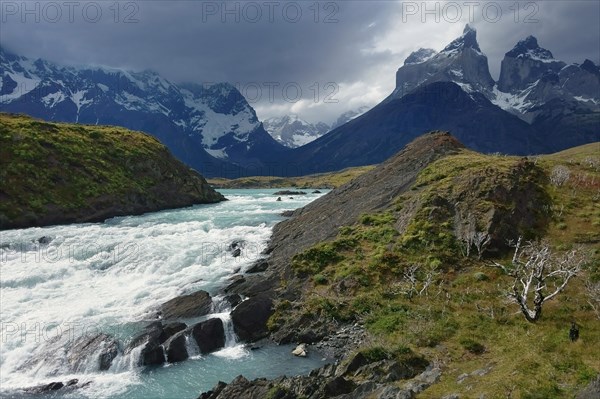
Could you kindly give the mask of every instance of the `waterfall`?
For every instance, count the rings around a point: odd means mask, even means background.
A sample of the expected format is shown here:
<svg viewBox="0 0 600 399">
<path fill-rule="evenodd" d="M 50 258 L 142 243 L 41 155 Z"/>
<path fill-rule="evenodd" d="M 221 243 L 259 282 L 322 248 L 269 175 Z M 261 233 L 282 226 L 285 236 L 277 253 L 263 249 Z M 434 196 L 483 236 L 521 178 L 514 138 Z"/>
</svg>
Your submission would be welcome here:
<svg viewBox="0 0 600 399">
<path fill-rule="evenodd" d="M 141 353 L 145 345 L 139 345 L 126 354 L 118 354 L 116 358 L 113 361 L 109 370 L 110 372 L 117 373 L 134 370 L 135 368 L 139 367 L 141 357 Z"/>
<path fill-rule="evenodd" d="M 200 350 L 195 340 L 187 334 L 185 336 L 186 345 L 185 343 L 187 353 L 188 353 L 189 358 L 200 358 L 201 356 Z"/>
<path fill-rule="evenodd" d="M 237 359 L 248 355 L 249 353 L 243 344 L 239 342 L 236 334 L 235 333 L 231 315 L 231 305 L 223 296 L 218 296 L 213 298 L 212 316 L 220 319 L 223 324 L 225 339 L 225 345 L 223 349 L 214 353 L 217 356 Z"/>
<path fill-rule="evenodd" d="M 231 317 L 231 313 L 222 313 L 217 316 L 222 320 L 225 336 L 225 348 L 229 348 L 234 347 L 238 344 L 237 336 L 235 333 Z"/>
</svg>

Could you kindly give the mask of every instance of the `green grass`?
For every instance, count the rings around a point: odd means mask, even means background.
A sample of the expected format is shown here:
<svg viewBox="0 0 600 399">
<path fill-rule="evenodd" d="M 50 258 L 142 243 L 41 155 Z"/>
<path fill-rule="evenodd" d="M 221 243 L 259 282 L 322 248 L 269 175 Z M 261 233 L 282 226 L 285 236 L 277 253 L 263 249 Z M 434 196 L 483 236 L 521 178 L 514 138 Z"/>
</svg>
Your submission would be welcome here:
<svg viewBox="0 0 600 399">
<path fill-rule="evenodd" d="M 44 122 L 25 116 L 0 113 L 0 199 L 0 216 L 5 222 L 19 219 L 38 218 L 48 214 L 58 214 L 88 207 L 93 199 L 99 207 L 103 202 L 117 208 L 132 198 L 144 197 L 151 203 L 149 192 L 158 182 L 165 180 L 164 171 L 170 172 L 172 181 L 187 178 L 188 169 L 181 165 L 158 140 L 146 134 L 117 127 Z"/>
<path fill-rule="evenodd" d="M 307 277 L 303 304 L 296 310 L 286 308 L 277 312 L 280 323 L 294 311 L 309 316 L 346 322 L 362 321 L 377 345 L 361 349 L 372 358 L 386 358 L 396 348 L 405 348 L 429 360 L 436 359 L 443 367 L 442 380 L 420 394 L 418 398 L 439 398 L 454 391 L 463 397 L 518 398 L 548 398 L 571 397 L 600 372 L 600 322 L 587 302 L 584 286 L 586 279 L 600 281 L 600 247 L 598 238 L 600 170 L 593 166 L 596 146 L 590 145 L 527 162 L 520 158 L 487 156 L 466 151 L 434 162 L 420 174 L 412 190 L 395 199 L 389 209 L 376 214 L 362 215 L 355 225 L 341 227 L 335 240 L 320 244 L 294 257 L 292 264 L 299 276 Z M 492 212 L 510 221 L 511 225 L 497 224 L 494 231 L 503 239 L 524 235 L 530 238 L 547 238 L 558 252 L 579 246 L 590 255 L 586 270 L 573 280 L 563 293 L 545 305 L 543 318 L 535 324 L 526 321 L 517 306 L 506 301 L 506 290 L 510 285 L 510 278 L 491 265 L 492 261 L 506 262 L 511 256 L 509 248 L 500 246 L 480 260 L 475 256 L 466 257 L 456 234 L 459 222 L 468 220 L 482 230 L 493 217 Z M 553 167 L 565 164 L 571 169 L 571 179 L 559 188 L 551 184 L 548 177 Z M 414 275 L 421 283 L 429 273 L 432 283 L 418 295 L 424 284 L 410 288 L 404 276 L 415 264 L 418 268 Z M 574 343 L 569 341 L 568 332 L 571 320 L 576 320 L 581 329 L 580 339 Z M 464 208 L 469 210 L 469 219 L 459 215 Z M 458 376 L 470 374 L 461 384 Z M 478 374 L 473 371 L 489 370 Z"/>
</svg>

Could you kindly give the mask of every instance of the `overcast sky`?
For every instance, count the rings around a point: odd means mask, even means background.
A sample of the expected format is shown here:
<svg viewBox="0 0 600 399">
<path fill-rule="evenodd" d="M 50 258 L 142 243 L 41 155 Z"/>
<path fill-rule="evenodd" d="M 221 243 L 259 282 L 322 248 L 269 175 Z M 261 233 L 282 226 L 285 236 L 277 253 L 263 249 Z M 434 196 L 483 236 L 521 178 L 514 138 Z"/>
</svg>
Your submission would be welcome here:
<svg viewBox="0 0 600 399">
<path fill-rule="evenodd" d="M 368 1 L 241 1 L 237 2 L 187 1 L 84 1 L 29 2 L 0 0 L 0 44 L 10 50 L 32 58 L 43 58 L 63 64 L 90 64 L 138 70 L 152 69 L 174 82 L 192 82 L 205 83 L 225 81 L 235 84 L 249 100 L 261 119 L 294 113 L 312 122 L 322 121 L 330 123 L 342 112 L 365 105 L 373 106 L 387 96 L 394 88 L 396 71 L 411 52 L 421 47 L 428 47 L 438 50 L 460 35 L 467 21 L 477 29 L 480 47 L 488 57 L 492 77 L 497 78 L 502 57 L 518 40 L 530 35 L 536 36 L 541 46 L 552 51 L 555 57 L 564 61 L 581 63 L 586 57 L 598 63 L 600 59 L 600 1 L 495 1 L 436 1 L 432 2 Z"/>
</svg>

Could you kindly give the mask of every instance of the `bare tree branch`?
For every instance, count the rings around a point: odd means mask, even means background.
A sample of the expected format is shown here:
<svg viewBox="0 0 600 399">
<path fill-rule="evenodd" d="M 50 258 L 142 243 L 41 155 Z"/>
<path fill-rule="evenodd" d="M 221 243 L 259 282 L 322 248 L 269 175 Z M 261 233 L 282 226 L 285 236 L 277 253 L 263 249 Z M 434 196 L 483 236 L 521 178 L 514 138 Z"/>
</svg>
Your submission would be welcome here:
<svg viewBox="0 0 600 399">
<path fill-rule="evenodd" d="M 494 262 L 493 266 L 501 268 L 505 273 L 514 279 L 511 289 L 508 294 L 509 299 L 518 304 L 522 312 L 528 321 L 535 322 L 541 317 L 543 304 L 552 299 L 565 289 L 570 280 L 579 273 L 586 259 L 579 251 L 573 250 L 561 256 L 553 254 L 547 242 L 537 243 L 528 242 L 524 243 L 521 236 L 516 243 L 511 265 L 507 266 Z M 547 288 L 550 283 L 553 289 Z"/>
</svg>

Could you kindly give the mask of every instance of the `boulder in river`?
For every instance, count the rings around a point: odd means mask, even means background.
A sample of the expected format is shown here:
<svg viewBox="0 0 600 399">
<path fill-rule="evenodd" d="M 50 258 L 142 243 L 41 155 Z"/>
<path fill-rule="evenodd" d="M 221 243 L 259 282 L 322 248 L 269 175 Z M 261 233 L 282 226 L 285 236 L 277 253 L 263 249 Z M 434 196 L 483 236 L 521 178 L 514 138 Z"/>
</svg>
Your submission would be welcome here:
<svg viewBox="0 0 600 399">
<path fill-rule="evenodd" d="M 168 301 L 161 306 L 160 312 L 163 319 L 168 320 L 199 317 L 209 314 L 212 309 L 212 299 L 208 292 L 201 290 L 191 294 L 179 296 Z"/>
<path fill-rule="evenodd" d="M 166 361 L 169 363 L 173 363 L 182 361 L 186 360 L 189 356 L 186 347 L 186 335 L 185 331 L 180 331 L 168 339 L 163 345 L 165 351 L 166 357 Z"/>
<path fill-rule="evenodd" d="M 204 354 L 212 352 L 225 346 L 225 334 L 222 320 L 218 318 L 212 318 L 205 321 L 198 323 L 191 328 L 191 335 L 196 342 L 200 350 L 200 352 Z"/>
<path fill-rule="evenodd" d="M 306 345 L 304 344 L 299 344 L 292 352 L 293 355 L 299 357 L 306 357 L 307 355 Z"/>
<path fill-rule="evenodd" d="M 242 254 L 242 250 L 245 246 L 245 242 L 242 240 L 234 240 L 229 246 L 229 250 L 231 253 L 233 257 L 238 257 Z"/>
<path fill-rule="evenodd" d="M 180 322 L 172 322 L 174 323 L 169 323 L 163 326 L 162 328 L 162 332 L 160 337 L 160 341 L 163 342 L 167 341 L 170 337 L 181 331 L 185 330 L 188 326 L 184 323 Z"/>
<path fill-rule="evenodd" d="M 119 352 L 119 346 L 117 341 L 108 334 L 101 333 L 95 335 L 87 336 L 83 336 L 77 339 L 67 351 L 67 358 L 72 370 L 76 372 L 82 372 L 89 368 L 102 371 L 108 370 L 111 366 L 112 362 Z M 94 362 L 97 364 L 90 364 Z"/>
<path fill-rule="evenodd" d="M 139 363 L 141 366 L 150 365 L 162 365 L 165 361 L 165 356 L 161 340 L 163 332 L 163 328 L 161 322 L 153 323 L 147 327 L 145 331 L 133 339 L 125 351 L 125 353 L 129 353 L 135 348 L 142 346 Z"/>
<path fill-rule="evenodd" d="M 249 299 L 239 304 L 231 313 L 232 320 L 235 332 L 242 341 L 251 342 L 261 339 L 268 335 L 267 322 L 273 312 L 273 302 L 269 297 L 261 295 Z"/>
</svg>

